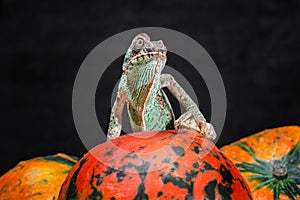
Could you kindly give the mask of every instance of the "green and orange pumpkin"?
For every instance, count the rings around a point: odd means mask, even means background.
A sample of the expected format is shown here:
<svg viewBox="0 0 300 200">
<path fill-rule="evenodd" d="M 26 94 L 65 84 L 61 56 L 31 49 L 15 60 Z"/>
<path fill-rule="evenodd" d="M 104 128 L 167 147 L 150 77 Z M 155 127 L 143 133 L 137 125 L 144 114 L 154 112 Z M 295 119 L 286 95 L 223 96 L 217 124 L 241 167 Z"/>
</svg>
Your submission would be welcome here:
<svg viewBox="0 0 300 200">
<path fill-rule="evenodd" d="M 192 200 L 209 199 L 233 199 L 244 200 L 251 199 L 250 191 L 244 179 L 232 162 L 221 153 L 212 142 L 202 137 L 196 132 L 192 132 L 180 130 L 169 130 L 171 131 L 151 132 L 143 132 L 125 135 L 99 145 L 95 147 L 80 159 L 68 175 L 61 189 L 59 200 L 71 200 L 101 199 L 105 200 L 156 199 L 188 199 Z"/>
<path fill-rule="evenodd" d="M 67 175 L 77 160 L 75 157 L 72 157 L 65 154 L 60 153 L 55 155 L 34 158 L 29 160 L 20 162 L 13 168 L 2 176 L 0 178 L 0 200 L 52 200 L 57 199 L 58 194 L 60 190 L 61 186 Z"/>
<path fill-rule="evenodd" d="M 256 200 L 267 200 L 271 199 L 278 200 L 296 199 L 300 200 L 300 130 L 300 126 L 288 126 L 266 130 L 242 139 L 229 145 L 222 147 L 221 150 L 225 155 L 233 161 L 247 181 L 252 193 L 253 198 Z"/>
</svg>

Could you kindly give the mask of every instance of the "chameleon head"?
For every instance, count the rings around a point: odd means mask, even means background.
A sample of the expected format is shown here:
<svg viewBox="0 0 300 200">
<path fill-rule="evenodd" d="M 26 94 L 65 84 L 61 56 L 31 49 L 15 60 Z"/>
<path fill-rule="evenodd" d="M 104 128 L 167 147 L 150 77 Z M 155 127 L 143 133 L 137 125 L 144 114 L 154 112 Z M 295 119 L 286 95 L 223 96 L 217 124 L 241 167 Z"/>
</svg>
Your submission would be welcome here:
<svg viewBox="0 0 300 200">
<path fill-rule="evenodd" d="M 161 71 L 164 66 L 166 62 L 167 56 L 166 58 L 167 49 L 161 40 L 155 41 L 151 41 L 149 36 L 148 35 L 144 33 L 139 33 L 133 40 L 128 50 L 125 55 L 123 66 L 123 71 L 125 71 L 129 68 L 135 66 L 143 66 L 147 64 L 148 63 L 155 61 L 156 65 L 161 67 Z"/>
</svg>

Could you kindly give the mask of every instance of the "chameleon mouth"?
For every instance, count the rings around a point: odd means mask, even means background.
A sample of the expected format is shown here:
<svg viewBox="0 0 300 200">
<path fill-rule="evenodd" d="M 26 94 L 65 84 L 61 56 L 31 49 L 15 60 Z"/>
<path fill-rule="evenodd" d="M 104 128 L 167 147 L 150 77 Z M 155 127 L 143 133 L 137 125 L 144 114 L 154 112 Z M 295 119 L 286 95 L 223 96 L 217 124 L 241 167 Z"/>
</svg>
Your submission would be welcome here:
<svg viewBox="0 0 300 200">
<path fill-rule="evenodd" d="M 145 53 L 139 54 L 135 56 L 131 59 L 128 62 L 124 67 L 123 65 L 123 71 L 125 71 L 129 68 L 128 67 L 139 63 L 143 63 L 145 64 L 149 62 L 155 58 L 159 59 L 166 60 L 166 54 L 161 52 L 147 52 L 149 53 Z"/>
</svg>

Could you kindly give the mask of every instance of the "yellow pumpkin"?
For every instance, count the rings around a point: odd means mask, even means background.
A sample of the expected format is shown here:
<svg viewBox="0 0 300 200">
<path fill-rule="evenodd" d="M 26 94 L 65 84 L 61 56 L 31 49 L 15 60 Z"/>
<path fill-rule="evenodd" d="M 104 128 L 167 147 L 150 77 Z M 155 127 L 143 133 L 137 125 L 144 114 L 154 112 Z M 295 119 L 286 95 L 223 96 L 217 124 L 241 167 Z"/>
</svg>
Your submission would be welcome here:
<svg viewBox="0 0 300 200">
<path fill-rule="evenodd" d="M 285 127 L 276 128 L 263 131 L 242 139 L 231 144 L 221 148 L 222 153 L 227 157 L 233 161 L 246 180 L 250 188 L 254 200 L 267 200 L 272 199 L 277 200 L 300 199 L 300 138 L 300 126 L 287 126 Z"/>
<path fill-rule="evenodd" d="M 55 155 L 34 158 L 29 160 L 20 162 L 13 168 L 3 175 L 0 179 L 0 200 L 52 200 L 57 199 L 60 188 L 68 173 L 76 162 L 77 158 L 69 156 L 65 154 L 60 153 Z"/>
</svg>

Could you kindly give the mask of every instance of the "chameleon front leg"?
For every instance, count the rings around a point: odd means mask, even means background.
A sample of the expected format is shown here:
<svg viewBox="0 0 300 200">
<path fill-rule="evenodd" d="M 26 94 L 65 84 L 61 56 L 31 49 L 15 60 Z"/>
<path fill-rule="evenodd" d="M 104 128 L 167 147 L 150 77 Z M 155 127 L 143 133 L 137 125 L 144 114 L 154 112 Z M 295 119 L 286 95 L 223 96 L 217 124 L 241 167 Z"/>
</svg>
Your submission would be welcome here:
<svg viewBox="0 0 300 200">
<path fill-rule="evenodd" d="M 122 125 L 122 114 L 123 110 L 127 97 L 125 92 L 121 90 L 119 90 L 117 94 L 117 96 L 111 111 L 111 113 L 108 131 L 107 138 L 107 140 L 110 140 L 120 136 Z"/>
<path fill-rule="evenodd" d="M 176 129 L 183 128 L 188 129 L 195 130 L 201 133 L 207 137 L 208 138 L 213 140 L 216 138 L 216 134 L 213 127 L 210 123 L 207 123 L 203 115 L 200 111 L 197 106 L 191 98 L 184 90 L 175 80 L 173 76 L 169 74 L 161 74 L 160 78 L 161 82 L 161 88 L 166 87 L 167 87 L 172 94 L 183 106 L 186 110 L 186 113 L 183 114 L 176 120 L 174 125 Z"/>
</svg>

